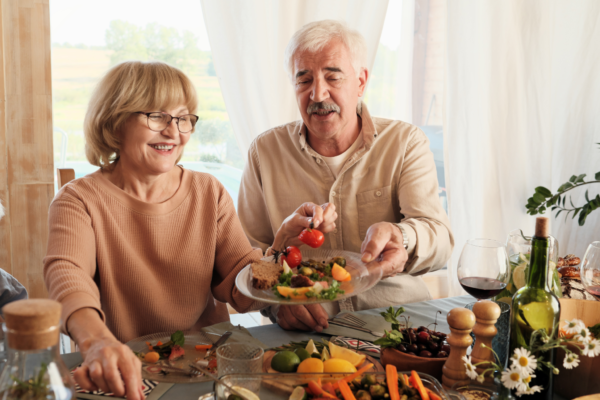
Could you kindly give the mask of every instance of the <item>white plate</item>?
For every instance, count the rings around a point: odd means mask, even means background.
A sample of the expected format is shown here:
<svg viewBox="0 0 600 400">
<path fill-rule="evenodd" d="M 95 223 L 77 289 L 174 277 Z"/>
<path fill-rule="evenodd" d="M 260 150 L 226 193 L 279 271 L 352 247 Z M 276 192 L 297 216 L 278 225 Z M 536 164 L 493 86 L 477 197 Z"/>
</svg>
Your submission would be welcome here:
<svg viewBox="0 0 600 400">
<path fill-rule="evenodd" d="M 236 277 L 236 286 L 244 295 L 255 300 L 273 304 L 306 304 L 323 303 L 340 300 L 357 295 L 371 288 L 381 280 L 382 274 L 382 269 L 377 267 L 368 266 L 362 262 L 360 254 L 351 252 L 331 249 L 323 249 L 301 248 L 303 262 L 311 259 L 318 261 L 327 261 L 334 257 L 343 257 L 347 260 L 345 269 L 351 274 L 352 278 L 349 282 L 341 282 L 341 287 L 346 293 L 340 294 L 334 300 L 311 298 L 305 300 L 295 299 L 283 299 L 275 295 L 271 289 L 261 290 L 255 289 L 252 285 L 252 277 L 251 266 L 247 265 Z M 273 261 L 273 256 L 262 258 L 266 261 Z"/>
</svg>

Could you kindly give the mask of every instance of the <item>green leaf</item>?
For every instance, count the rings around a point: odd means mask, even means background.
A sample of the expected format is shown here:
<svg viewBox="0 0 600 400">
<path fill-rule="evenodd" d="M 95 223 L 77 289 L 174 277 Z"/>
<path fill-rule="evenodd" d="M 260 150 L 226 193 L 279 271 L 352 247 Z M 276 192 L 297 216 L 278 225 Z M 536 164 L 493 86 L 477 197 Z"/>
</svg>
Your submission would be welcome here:
<svg viewBox="0 0 600 400">
<path fill-rule="evenodd" d="M 171 340 L 173 343 L 174 344 L 178 344 L 179 346 L 183 346 L 185 342 L 185 337 L 183 332 L 179 330 L 177 331 L 171 335 Z"/>
<path fill-rule="evenodd" d="M 588 328 L 591 334 L 594 335 L 595 338 L 600 338 L 600 323 L 596 324 L 596 325 L 589 327 Z"/>
<path fill-rule="evenodd" d="M 597 172 L 595 175 L 595 180 L 600 180 L 600 172 Z"/>
<path fill-rule="evenodd" d="M 584 181 L 585 176 L 586 178 L 586 174 L 582 174 L 580 175 L 576 178 L 576 182 L 580 182 L 583 183 Z"/>
<path fill-rule="evenodd" d="M 569 182 L 571 182 L 575 183 L 578 177 L 576 175 L 572 175 L 569 180 Z"/>
<path fill-rule="evenodd" d="M 563 210 L 562 209 L 560 210 L 556 213 L 555 218 L 559 217 L 558 216 Z"/>
<path fill-rule="evenodd" d="M 539 186 L 535 188 L 535 192 L 540 194 L 547 198 L 552 196 L 552 192 L 548 189 L 544 187 L 540 186 Z"/>
<path fill-rule="evenodd" d="M 563 196 L 562 201 L 562 207 L 566 206 L 565 205 L 566 196 Z"/>
<path fill-rule="evenodd" d="M 586 190 L 585 194 L 585 198 L 588 203 L 590 202 L 589 197 L 589 190 L 590 189 Z"/>
<path fill-rule="evenodd" d="M 573 203 L 572 200 L 571 196 L 570 195 L 569 199 L 571 207 L 576 208 Z"/>
<path fill-rule="evenodd" d="M 554 205 L 559 198 L 559 196 L 557 195 L 555 195 L 551 197 L 550 200 L 547 201 L 547 204 L 550 206 Z"/>
<path fill-rule="evenodd" d="M 585 223 L 585 221 L 589 212 L 586 210 L 587 211 L 583 211 L 580 213 L 578 222 L 579 226 L 583 226 Z"/>
<path fill-rule="evenodd" d="M 534 201 L 540 204 L 544 202 L 545 201 L 545 197 L 541 194 L 536 192 L 532 197 Z"/>
</svg>

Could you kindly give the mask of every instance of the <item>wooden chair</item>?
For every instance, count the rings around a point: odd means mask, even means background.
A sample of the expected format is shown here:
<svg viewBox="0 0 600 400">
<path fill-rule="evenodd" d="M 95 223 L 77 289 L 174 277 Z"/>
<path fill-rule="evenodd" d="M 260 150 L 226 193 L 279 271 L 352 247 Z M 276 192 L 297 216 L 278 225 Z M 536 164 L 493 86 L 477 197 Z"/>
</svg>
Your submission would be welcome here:
<svg viewBox="0 0 600 400">
<path fill-rule="evenodd" d="M 75 173 L 74 169 L 70 168 L 57 168 L 57 176 L 58 186 L 59 190 L 63 186 L 70 181 L 75 179 Z"/>
</svg>

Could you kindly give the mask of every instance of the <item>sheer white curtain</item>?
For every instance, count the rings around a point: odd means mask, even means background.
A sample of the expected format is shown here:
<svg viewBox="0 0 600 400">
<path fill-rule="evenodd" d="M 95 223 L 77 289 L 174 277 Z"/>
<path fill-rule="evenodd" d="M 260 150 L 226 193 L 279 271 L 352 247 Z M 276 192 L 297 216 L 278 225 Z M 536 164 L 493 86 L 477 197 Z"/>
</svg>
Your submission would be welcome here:
<svg viewBox="0 0 600 400">
<path fill-rule="evenodd" d="M 504 241 L 510 229 L 523 228 L 526 234 L 533 234 L 534 217 L 527 215 L 524 205 L 536 186 L 543 185 L 554 191 L 573 174 L 587 173 L 591 178 L 600 168 L 600 126 L 600 3 L 596 0 L 504 0 L 453 0 L 448 3 L 446 119 L 445 134 L 445 164 L 450 216 L 456 241 L 456 248 L 449 264 L 450 294 L 458 294 L 461 290 L 456 277 L 456 264 L 464 243 L 471 238 L 483 237 Z M 559 241 L 561 254 L 574 253 L 581 257 L 589 243 L 600 238 L 600 211 L 589 216 L 585 226 L 579 227 L 576 220 L 552 217 L 552 231 Z M 573 193 L 573 203 L 582 205 L 584 191 Z M 590 196 L 600 192 L 600 185 L 589 185 Z"/>
<path fill-rule="evenodd" d="M 369 68 L 373 63 L 389 0 L 255 0 L 251 1 L 237 0 L 201 0 L 205 22 L 211 47 L 212 56 L 226 106 L 240 149 L 245 156 L 252 140 L 258 135 L 268 129 L 300 118 L 292 86 L 283 67 L 283 52 L 292 34 L 306 23 L 324 19 L 334 19 L 346 22 L 350 27 L 358 30 L 365 36 L 369 51 Z"/>
</svg>

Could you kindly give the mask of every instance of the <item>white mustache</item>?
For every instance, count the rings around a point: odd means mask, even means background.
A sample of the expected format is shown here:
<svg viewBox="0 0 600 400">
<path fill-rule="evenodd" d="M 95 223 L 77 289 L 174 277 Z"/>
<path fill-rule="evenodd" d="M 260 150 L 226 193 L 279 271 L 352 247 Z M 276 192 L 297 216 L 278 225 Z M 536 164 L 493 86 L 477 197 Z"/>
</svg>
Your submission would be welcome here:
<svg viewBox="0 0 600 400">
<path fill-rule="evenodd" d="M 307 114 L 311 114 L 316 112 L 319 110 L 333 111 L 339 113 L 340 113 L 340 107 L 334 103 L 318 102 L 319 103 L 314 103 L 310 104 L 307 108 Z"/>
</svg>

